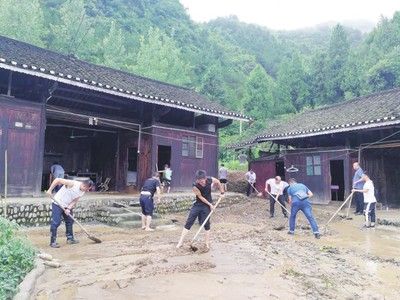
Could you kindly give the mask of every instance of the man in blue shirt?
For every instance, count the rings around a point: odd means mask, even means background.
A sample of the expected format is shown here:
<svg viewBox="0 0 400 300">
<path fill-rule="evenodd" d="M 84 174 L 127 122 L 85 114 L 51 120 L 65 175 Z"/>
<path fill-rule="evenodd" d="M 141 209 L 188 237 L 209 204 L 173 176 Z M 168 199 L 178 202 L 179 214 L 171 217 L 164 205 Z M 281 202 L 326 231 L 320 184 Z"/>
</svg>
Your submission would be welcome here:
<svg viewBox="0 0 400 300">
<path fill-rule="evenodd" d="M 298 211 L 302 211 L 308 220 L 310 224 L 315 237 L 315 238 L 319 239 L 320 235 L 317 223 L 312 213 L 312 209 L 309 200 L 314 194 L 303 184 L 299 183 L 292 177 L 289 181 L 290 188 L 289 186 L 288 191 L 289 202 L 291 205 L 291 212 L 289 222 L 289 226 L 290 228 L 288 234 L 293 235 L 295 230 L 296 222 L 296 216 Z"/>
<path fill-rule="evenodd" d="M 358 162 L 354 162 L 353 164 L 353 168 L 355 171 L 353 178 L 353 189 L 358 190 L 362 190 L 364 185 L 363 177 L 364 173 Z M 364 206 L 364 196 L 362 192 L 355 191 L 353 195 L 355 201 L 356 207 L 355 215 L 361 215 L 363 214 Z"/>
</svg>

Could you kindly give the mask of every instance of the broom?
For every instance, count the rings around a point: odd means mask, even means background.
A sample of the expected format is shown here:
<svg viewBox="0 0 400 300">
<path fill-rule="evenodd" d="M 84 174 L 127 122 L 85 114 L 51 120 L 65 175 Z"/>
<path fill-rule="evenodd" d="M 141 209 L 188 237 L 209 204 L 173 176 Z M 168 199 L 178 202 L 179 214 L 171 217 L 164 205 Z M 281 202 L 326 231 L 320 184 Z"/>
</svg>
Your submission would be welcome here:
<svg viewBox="0 0 400 300">
<path fill-rule="evenodd" d="M 96 243 L 101 243 L 102 241 L 98 238 L 94 236 L 93 236 L 84 228 L 82 224 L 75 219 L 71 214 L 67 215 L 82 229 L 89 239 L 95 242 Z M 55 204 L 59 206 L 64 212 L 65 214 L 65 210 L 59 202 L 53 197 L 51 197 L 51 198 Z"/>
</svg>

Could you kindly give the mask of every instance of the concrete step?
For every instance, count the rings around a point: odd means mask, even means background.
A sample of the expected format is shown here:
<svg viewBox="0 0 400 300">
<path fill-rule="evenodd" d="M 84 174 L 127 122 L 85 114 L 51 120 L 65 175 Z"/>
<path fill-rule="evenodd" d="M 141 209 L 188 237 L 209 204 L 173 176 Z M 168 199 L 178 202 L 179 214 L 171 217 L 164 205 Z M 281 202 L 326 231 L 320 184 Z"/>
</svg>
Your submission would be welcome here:
<svg viewBox="0 0 400 300">
<path fill-rule="evenodd" d="M 105 206 L 98 209 L 102 211 L 108 212 L 112 215 L 117 214 L 122 214 L 129 213 L 126 209 L 117 207 L 109 206 Z M 137 207 L 129 207 L 128 209 L 134 212 L 141 213 L 141 209 Z"/>
<path fill-rule="evenodd" d="M 125 221 L 118 223 L 117 227 L 130 228 L 141 228 L 142 224 L 141 221 Z M 168 225 L 175 225 L 168 219 L 156 219 L 152 221 L 151 227 L 154 227 Z"/>
</svg>

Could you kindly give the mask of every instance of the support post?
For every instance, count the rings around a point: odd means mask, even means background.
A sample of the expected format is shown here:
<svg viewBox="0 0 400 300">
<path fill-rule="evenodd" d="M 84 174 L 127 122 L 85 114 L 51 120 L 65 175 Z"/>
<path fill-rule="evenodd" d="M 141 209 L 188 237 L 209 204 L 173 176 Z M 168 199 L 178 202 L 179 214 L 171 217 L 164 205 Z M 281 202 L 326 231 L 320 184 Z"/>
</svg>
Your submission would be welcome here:
<svg viewBox="0 0 400 300">
<path fill-rule="evenodd" d="M 3 210 L 3 214 L 4 218 L 7 218 L 7 200 L 8 186 L 7 188 L 8 182 L 8 155 L 7 148 L 4 153 L 4 191 Z"/>
<path fill-rule="evenodd" d="M 12 80 L 13 72 L 11 71 L 9 72 L 8 83 L 7 96 L 11 96 L 12 84 Z"/>
</svg>

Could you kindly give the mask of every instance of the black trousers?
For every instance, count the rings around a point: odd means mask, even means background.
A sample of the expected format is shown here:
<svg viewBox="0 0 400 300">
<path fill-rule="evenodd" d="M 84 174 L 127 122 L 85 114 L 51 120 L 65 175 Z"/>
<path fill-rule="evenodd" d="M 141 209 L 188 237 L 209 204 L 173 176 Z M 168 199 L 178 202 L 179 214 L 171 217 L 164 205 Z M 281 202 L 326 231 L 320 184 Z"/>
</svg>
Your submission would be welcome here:
<svg viewBox="0 0 400 300">
<path fill-rule="evenodd" d="M 354 196 L 355 206 L 356 204 L 356 209 L 355 213 L 359 213 L 362 214 L 364 209 L 364 196 L 362 192 L 355 192 L 353 198 Z"/>
<path fill-rule="evenodd" d="M 254 182 L 253 186 L 249 183 L 248 182 L 247 189 L 247 193 L 246 191 L 247 196 L 250 196 L 254 191 L 254 187 L 253 187 L 255 183 Z"/>
<path fill-rule="evenodd" d="M 274 216 L 275 212 L 275 201 L 276 195 L 269 196 L 270 204 L 270 215 L 273 216 Z M 286 210 L 282 207 L 285 207 L 285 197 L 282 195 L 280 195 L 277 200 L 278 200 L 281 205 L 284 206 L 281 207 L 283 215 L 286 216 L 287 216 L 287 214 Z"/>
</svg>

